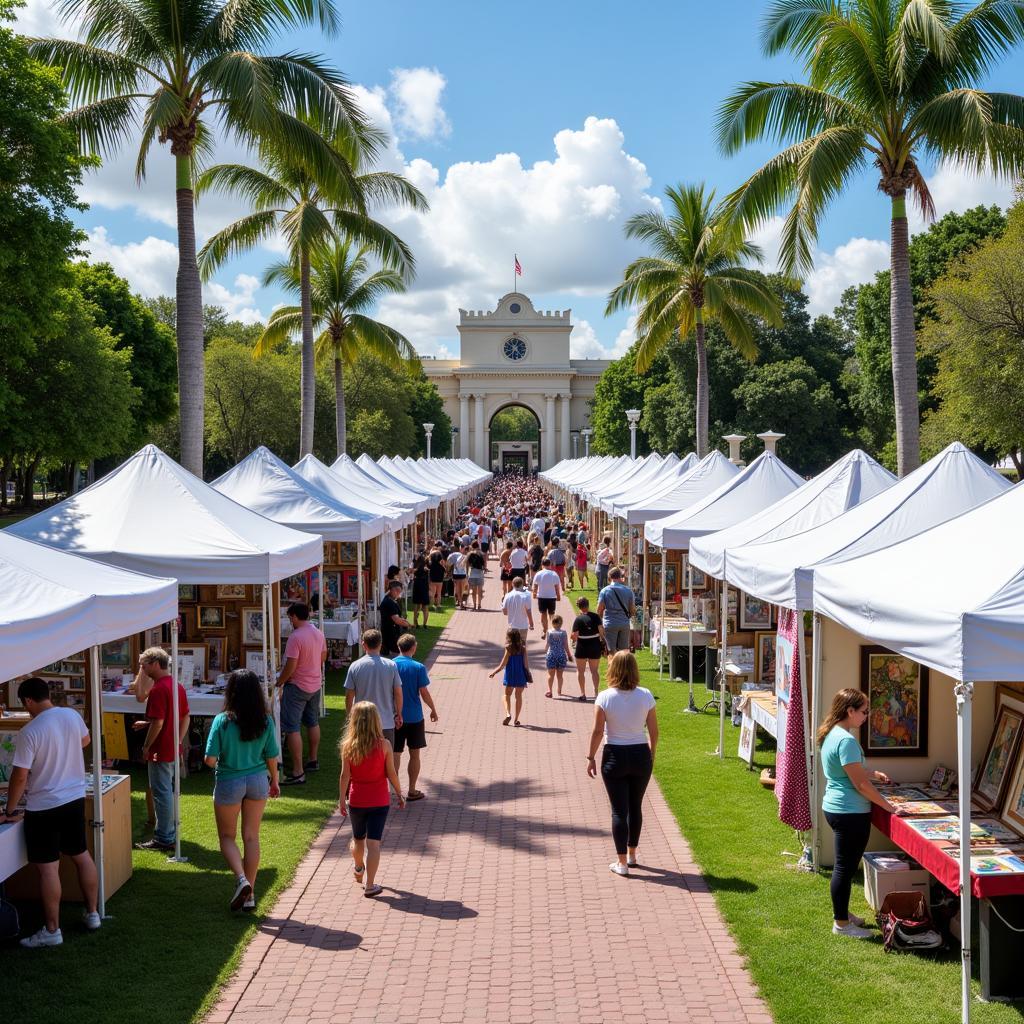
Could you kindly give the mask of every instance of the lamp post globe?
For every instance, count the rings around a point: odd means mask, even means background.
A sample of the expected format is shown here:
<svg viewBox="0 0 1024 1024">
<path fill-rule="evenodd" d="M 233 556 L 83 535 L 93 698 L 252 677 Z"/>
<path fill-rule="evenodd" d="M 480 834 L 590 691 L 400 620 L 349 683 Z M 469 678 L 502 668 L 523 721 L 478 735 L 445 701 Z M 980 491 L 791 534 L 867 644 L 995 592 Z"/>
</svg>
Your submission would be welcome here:
<svg viewBox="0 0 1024 1024">
<path fill-rule="evenodd" d="M 632 459 L 636 459 L 636 429 L 641 415 L 641 411 L 637 409 L 627 409 L 626 414 L 630 431 L 630 455 Z"/>
<path fill-rule="evenodd" d="M 426 422 L 422 424 L 425 433 L 426 441 L 426 457 L 429 461 L 431 457 L 431 446 L 432 432 L 435 424 Z"/>
<path fill-rule="evenodd" d="M 585 457 L 590 457 L 590 439 L 593 432 L 591 428 L 587 427 L 582 429 L 581 433 L 582 433 L 584 440 L 584 453 Z"/>
</svg>

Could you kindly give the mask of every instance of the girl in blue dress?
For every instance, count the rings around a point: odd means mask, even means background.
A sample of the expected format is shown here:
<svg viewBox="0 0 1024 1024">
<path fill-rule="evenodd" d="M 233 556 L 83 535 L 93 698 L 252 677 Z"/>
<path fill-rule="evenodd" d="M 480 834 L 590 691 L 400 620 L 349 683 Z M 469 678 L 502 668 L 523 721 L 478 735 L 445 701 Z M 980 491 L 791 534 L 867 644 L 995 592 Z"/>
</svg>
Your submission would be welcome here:
<svg viewBox="0 0 1024 1024">
<path fill-rule="evenodd" d="M 529 671 L 528 656 L 521 632 L 517 629 L 508 629 L 506 636 L 506 643 L 502 661 L 496 669 L 489 674 L 491 679 L 504 668 L 504 693 L 503 697 L 505 714 L 502 724 L 507 727 L 512 719 L 511 698 L 515 692 L 515 727 L 521 726 L 520 720 L 524 690 L 530 680 Z"/>
<path fill-rule="evenodd" d="M 544 696 L 551 698 L 553 685 L 557 680 L 557 695 L 562 697 L 563 672 L 568 663 L 572 661 L 568 646 L 568 637 L 566 631 L 562 629 L 564 619 L 559 615 L 555 615 L 551 621 L 551 628 L 547 635 L 546 666 L 548 673 L 548 690 Z"/>
</svg>

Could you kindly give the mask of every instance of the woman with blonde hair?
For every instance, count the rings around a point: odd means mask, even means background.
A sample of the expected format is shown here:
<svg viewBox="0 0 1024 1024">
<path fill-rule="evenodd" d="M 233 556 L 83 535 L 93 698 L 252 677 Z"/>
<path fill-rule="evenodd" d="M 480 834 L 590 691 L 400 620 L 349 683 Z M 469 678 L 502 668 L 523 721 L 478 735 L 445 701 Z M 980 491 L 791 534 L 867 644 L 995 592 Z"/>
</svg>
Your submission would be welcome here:
<svg viewBox="0 0 1024 1024">
<path fill-rule="evenodd" d="M 817 741 L 821 748 L 821 764 L 826 783 L 822 804 L 824 816 L 835 835 L 835 860 L 830 886 L 833 909 L 833 934 L 855 938 L 870 938 L 873 933 L 864 928 L 864 920 L 848 912 L 853 879 L 868 843 L 871 827 L 871 803 L 876 804 L 891 813 L 897 812 L 878 791 L 871 780 L 888 785 L 891 779 L 883 772 L 866 770 L 863 750 L 855 734 L 867 720 L 870 710 L 867 696 L 859 690 L 847 687 L 836 694 L 829 712 L 817 731 Z"/>
<path fill-rule="evenodd" d="M 339 785 L 341 814 L 350 818 L 354 835 L 349 847 L 353 857 L 355 880 L 364 884 L 364 897 L 376 897 L 383 888 L 374 882 L 379 864 L 381 843 L 390 803 L 389 782 L 395 793 L 400 809 L 405 807 L 391 745 L 384 736 L 379 711 L 371 701 L 360 701 L 352 706 L 344 736 L 339 746 L 342 763 Z"/>
<path fill-rule="evenodd" d="M 587 761 L 587 772 L 590 777 L 597 777 L 596 754 L 603 735 L 605 742 L 602 758 L 601 772 L 612 809 L 612 833 L 617 859 L 608 866 L 611 872 L 628 877 L 629 867 L 638 865 L 636 852 L 642 828 L 642 801 L 652 773 L 658 734 L 654 695 L 647 689 L 639 686 L 639 668 L 635 657 L 629 651 L 619 651 L 610 659 L 607 677 L 608 688 L 600 693 L 595 700 L 595 719 Z"/>
</svg>

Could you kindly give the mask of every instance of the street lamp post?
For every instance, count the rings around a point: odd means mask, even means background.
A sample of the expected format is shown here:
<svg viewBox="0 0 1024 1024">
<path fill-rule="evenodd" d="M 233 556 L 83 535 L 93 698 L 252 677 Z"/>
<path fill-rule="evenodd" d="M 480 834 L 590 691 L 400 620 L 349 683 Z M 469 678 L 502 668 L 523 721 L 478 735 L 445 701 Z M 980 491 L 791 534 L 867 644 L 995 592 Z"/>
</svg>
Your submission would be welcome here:
<svg viewBox="0 0 1024 1024">
<path fill-rule="evenodd" d="M 641 411 L 636 409 L 627 409 L 626 414 L 630 431 L 630 455 L 632 459 L 636 459 L 636 431 L 639 419 L 641 415 Z"/>
<path fill-rule="evenodd" d="M 593 432 L 591 428 L 587 427 L 582 429 L 581 433 L 583 434 L 585 449 L 584 453 L 585 457 L 590 457 L 590 439 Z"/>
<path fill-rule="evenodd" d="M 580 434 L 579 430 L 573 430 L 571 434 L 572 437 L 573 459 L 577 459 L 579 454 L 579 444 Z"/>
<path fill-rule="evenodd" d="M 422 424 L 425 433 L 426 441 L 426 457 L 429 461 L 431 457 L 431 446 L 432 432 L 435 424 L 426 422 Z"/>
<path fill-rule="evenodd" d="M 458 458 L 457 441 L 460 430 L 458 426 L 451 426 L 451 458 Z"/>
</svg>

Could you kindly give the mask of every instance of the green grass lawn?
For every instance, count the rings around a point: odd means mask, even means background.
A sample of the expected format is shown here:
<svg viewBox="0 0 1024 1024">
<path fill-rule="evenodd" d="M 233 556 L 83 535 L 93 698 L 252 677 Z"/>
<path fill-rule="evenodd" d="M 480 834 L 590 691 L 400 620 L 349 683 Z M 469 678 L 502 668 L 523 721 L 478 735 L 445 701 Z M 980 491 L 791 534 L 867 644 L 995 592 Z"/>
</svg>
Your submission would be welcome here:
<svg viewBox="0 0 1024 1024">
<path fill-rule="evenodd" d="M 321 771 L 309 775 L 307 785 L 284 790 L 284 796 L 268 804 L 262 832 L 262 861 L 257 883 L 258 909 L 254 915 L 231 914 L 228 907 L 234 884 L 219 851 L 212 806 L 213 773 L 203 772 L 182 781 L 182 851 L 189 863 L 171 865 L 164 854 L 134 851 L 134 877 L 106 903 L 111 919 L 95 934 L 86 933 L 79 922 L 80 905 L 66 905 L 61 919 L 66 938 L 63 947 L 28 952 L 15 946 L 3 950 L 2 965 L 4 1019 L 50 1024 L 71 1020 L 117 1024 L 182 1024 L 200 1019 L 235 969 L 243 951 L 337 802 L 339 765 L 337 746 L 343 719 L 343 672 L 328 672 L 327 715 L 322 724 Z M 146 837 L 145 772 L 137 769 L 132 777 L 134 838 Z M 430 629 L 419 631 L 418 659 L 429 655 L 451 613 L 450 607 L 443 614 L 432 613 Z M 23 927 L 37 928 L 41 922 L 37 906 L 22 905 Z"/>
<path fill-rule="evenodd" d="M 724 761 L 712 755 L 718 743 L 719 719 L 716 711 L 698 715 L 685 714 L 688 686 L 671 680 L 667 671 L 660 682 L 656 660 L 645 650 L 639 656 L 643 684 L 656 694 L 661 735 L 655 770 L 656 779 L 710 885 L 720 909 L 745 958 L 777 1024 L 892 1024 L 899 1021 L 956 1024 L 960 1019 L 960 951 L 938 958 L 884 953 L 880 940 L 860 941 L 832 937 L 828 872 L 816 875 L 791 869 L 796 857 L 782 857 L 783 851 L 800 853 L 795 833 L 779 821 L 775 794 L 759 786 L 759 770 L 775 763 L 774 741 L 760 739 L 752 772 L 737 756 L 738 730 L 727 720 Z M 974 1003 L 974 1020 L 989 1024 L 1021 1020 L 1021 1009 L 1006 1004 Z M 874 917 L 864 899 L 862 881 L 854 887 L 851 909 L 872 922 Z M 696 703 L 702 707 L 709 695 L 702 684 L 696 687 Z M 596 607 L 596 596 L 590 590 L 591 608 Z"/>
</svg>

